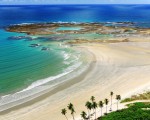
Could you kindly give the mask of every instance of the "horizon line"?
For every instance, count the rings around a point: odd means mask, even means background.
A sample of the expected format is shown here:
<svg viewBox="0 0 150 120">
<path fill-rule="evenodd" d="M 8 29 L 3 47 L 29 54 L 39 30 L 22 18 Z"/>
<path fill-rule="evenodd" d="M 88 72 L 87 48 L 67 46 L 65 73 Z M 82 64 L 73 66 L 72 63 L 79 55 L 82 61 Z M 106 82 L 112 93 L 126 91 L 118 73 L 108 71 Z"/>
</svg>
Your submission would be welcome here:
<svg viewBox="0 0 150 120">
<path fill-rule="evenodd" d="M 5 5 L 9 6 L 13 6 L 17 5 L 15 6 L 20 5 L 24 5 L 22 6 L 31 5 L 36 5 L 34 6 L 38 5 L 36 6 L 41 5 L 150 5 L 150 4 L 146 4 L 142 3 L 144 4 L 137 3 L 131 4 L 133 3 L 107 3 L 93 4 L 95 3 L 89 4 L 72 4 L 68 3 L 70 4 L 1 4 L 0 6 L 7 6 Z"/>
</svg>

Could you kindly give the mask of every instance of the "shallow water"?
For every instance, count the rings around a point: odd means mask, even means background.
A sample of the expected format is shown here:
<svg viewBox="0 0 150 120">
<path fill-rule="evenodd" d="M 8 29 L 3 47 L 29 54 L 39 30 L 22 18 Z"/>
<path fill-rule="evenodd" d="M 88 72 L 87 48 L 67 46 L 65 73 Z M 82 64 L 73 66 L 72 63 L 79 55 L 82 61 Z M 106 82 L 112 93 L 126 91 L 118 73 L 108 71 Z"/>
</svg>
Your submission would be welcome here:
<svg viewBox="0 0 150 120">
<path fill-rule="evenodd" d="M 70 30 L 79 30 L 83 28 L 79 27 L 60 27 L 55 30 L 57 31 Z"/>
<path fill-rule="evenodd" d="M 74 58 L 75 56 L 76 55 L 72 54 L 76 52 L 74 51 L 69 48 L 65 46 L 61 46 L 59 45 L 64 43 L 50 42 L 46 43 L 39 40 L 33 41 L 28 41 L 23 39 L 21 40 L 9 40 L 8 37 L 13 36 L 22 36 L 25 34 L 7 32 L 3 30 L 0 30 L 0 45 L 1 43 L 0 52 L 0 94 L 4 94 L 12 92 L 17 91 L 26 87 L 37 80 L 38 80 L 52 76 L 56 76 L 62 73 L 69 67 L 77 62 Z M 42 45 L 38 47 L 29 47 L 29 45 L 34 43 Z M 49 48 L 49 50 L 42 50 L 43 46 Z"/>
</svg>

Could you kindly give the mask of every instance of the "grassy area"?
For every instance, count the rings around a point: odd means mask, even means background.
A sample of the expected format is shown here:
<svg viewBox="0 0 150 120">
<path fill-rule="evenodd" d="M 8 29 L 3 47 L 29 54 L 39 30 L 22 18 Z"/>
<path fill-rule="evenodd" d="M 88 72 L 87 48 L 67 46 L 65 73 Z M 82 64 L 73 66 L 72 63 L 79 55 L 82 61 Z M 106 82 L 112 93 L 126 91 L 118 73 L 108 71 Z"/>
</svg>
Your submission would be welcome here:
<svg viewBox="0 0 150 120">
<path fill-rule="evenodd" d="M 128 107 L 130 108 L 125 109 L 110 113 L 108 115 L 104 116 L 103 117 L 98 119 L 99 120 L 150 120 L 150 102 L 144 103 L 142 103 L 138 102 L 140 103 L 129 104 Z"/>
<path fill-rule="evenodd" d="M 150 100 L 150 91 L 147 92 L 142 94 L 140 94 L 131 96 L 131 98 L 127 98 L 121 101 L 121 103 L 126 102 L 130 102 L 136 100 Z"/>
</svg>

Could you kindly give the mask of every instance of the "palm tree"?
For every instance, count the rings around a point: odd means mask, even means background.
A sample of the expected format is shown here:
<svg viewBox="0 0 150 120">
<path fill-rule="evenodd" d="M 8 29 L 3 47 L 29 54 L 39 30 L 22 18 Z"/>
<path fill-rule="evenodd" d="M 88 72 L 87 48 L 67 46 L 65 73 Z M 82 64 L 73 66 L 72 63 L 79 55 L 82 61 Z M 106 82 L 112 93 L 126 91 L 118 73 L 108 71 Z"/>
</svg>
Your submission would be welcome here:
<svg viewBox="0 0 150 120">
<path fill-rule="evenodd" d="M 104 99 L 106 100 L 104 101 L 106 106 L 106 115 L 107 113 L 107 106 L 109 102 L 108 99 Z"/>
<path fill-rule="evenodd" d="M 87 115 L 83 110 L 80 115 L 81 115 L 81 117 L 85 120 L 88 118 L 86 117 Z"/>
<path fill-rule="evenodd" d="M 90 120 L 90 114 L 92 107 L 92 103 L 88 101 L 87 101 L 85 105 L 87 107 L 89 120 Z"/>
<path fill-rule="evenodd" d="M 94 102 L 95 101 L 95 97 L 93 96 L 91 96 L 91 101 Z"/>
<path fill-rule="evenodd" d="M 92 101 L 92 105 L 95 100 L 95 97 L 93 96 L 91 96 L 90 100 Z M 94 108 L 93 111 L 94 113 Z"/>
<path fill-rule="evenodd" d="M 101 109 L 101 115 L 102 117 L 102 113 L 103 103 L 102 101 L 99 101 L 99 106 Z"/>
<path fill-rule="evenodd" d="M 110 111 L 112 111 L 112 98 L 114 93 L 111 91 L 110 94 L 111 98 L 111 102 Z"/>
<path fill-rule="evenodd" d="M 96 120 L 96 113 L 97 103 L 95 101 L 92 103 L 92 107 L 94 111 L 95 109 L 95 120 Z"/>
<path fill-rule="evenodd" d="M 75 111 L 73 107 L 71 110 L 71 115 L 73 116 L 73 120 L 75 120 L 74 115 Z"/>
<path fill-rule="evenodd" d="M 118 104 L 121 99 L 121 96 L 120 95 L 116 95 L 117 105 L 117 112 L 118 110 Z"/>
<path fill-rule="evenodd" d="M 73 120 L 75 120 L 74 115 L 75 112 L 74 107 L 72 103 L 68 104 L 67 108 L 68 106 L 68 108 L 71 112 L 71 114 L 73 118 Z"/>
<path fill-rule="evenodd" d="M 65 108 L 61 110 L 62 116 L 63 114 L 66 118 L 68 120 L 67 115 L 66 117 L 67 110 Z"/>
</svg>

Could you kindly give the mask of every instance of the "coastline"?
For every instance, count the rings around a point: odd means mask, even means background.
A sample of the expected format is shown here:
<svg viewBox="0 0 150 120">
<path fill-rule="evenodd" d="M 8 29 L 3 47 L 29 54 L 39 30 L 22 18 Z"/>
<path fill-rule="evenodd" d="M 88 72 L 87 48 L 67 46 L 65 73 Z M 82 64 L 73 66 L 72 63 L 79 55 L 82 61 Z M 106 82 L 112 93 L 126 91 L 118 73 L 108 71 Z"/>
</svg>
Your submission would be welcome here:
<svg viewBox="0 0 150 120">
<path fill-rule="evenodd" d="M 104 105 L 102 115 L 112 107 L 112 112 L 117 110 L 117 104 L 116 95 L 121 95 L 121 100 L 125 98 L 129 99 L 146 91 L 150 92 L 150 10 L 150 5 L 142 4 L 132 5 L 128 4 L 96 5 L 95 4 L 63 5 L 58 4 L 54 5 L 42 4 L 44 5 L 13 5 L 0 5 L 0 44 L 1 42 L 0 52 L 0 120 L 66 120 L 66 118 L 61 113 L 64 107 L 67 111 L 66 115 L 68 120 L 72 120 L 71 112 L 67 107 L 69 103 L 73 103 L 75 110 L 75 120 L 83 120 L 81 117 L 81 112 L 84 111 L 88 113 L 85 103 L 90 100 L 91 96 L 95 96 L 95 102 L 103 101 L 107 98 L 109 102 L 108 106 Z M 126 104 L 136 102 L 150 102 L 150 98 L 145 97 L 149 100 L 141 100 L 146 96 L 142 94 L 139 100 L 126 103 L 119 103 L 119 108 L 123 114 L 122 109 L 127 108 Z M 142 107 L 136 111 L 132 111 L 136 113 L 132 118 L 140 115 L 139 110 L 150 110 Z M 101 110 L 97 109 L 96 117 L 100 116 Z M 114 94 L 111 98 L 110 94 L 111 90 Z M 130 116 L 130 109 L 126 116 Z M 94 114 L 90 120 L 94 120 Z M 91 113 L 95 111 L 92 109 Z M 112 98 L 112 106 L 111 105 L 111 101 Z M 13 2 L 9 0 L 8 2 Z"/>
<path fill-rule="evenodd" d="M 84 106 L 85 102 L 89 99 L 92 94 L 96 97 L 96 100 L 102 100 L 107 97 L 110 91 L 114 91 L 115 94 L 121 94 L 124 98 L 127 94 L 131 93 L 131 94 L 138 90 L 140 91 L 145 89 L 145 85 L 149 86 L 149 81 L 150 61 L 149 63 L 150 58 L 149 54 L 150 50 L 147 49 L 150 44 L 149 42 L 124 42 L 120 43 L 109 43 L 93 44 L 89 43 L 80 45 L 78 46 L 87 50 L 93 54 L 96 59 L 93 59 L 93 63 L 92 67 L 88 69 L 86 73 L 81 75 L 67 83 L 62 84 L 59 88 L 59 90 L 56 88 L 53 92 L 44 95 L 47 97 L 41 96 L 40 99 L 36 99 L 36 103 L 31 105 L 26 103 L 22 106 L 18 107 L 18 109 L 12 109 L 12 112 L 0 116 L 0 120 L 12 120 L 13 117 L 17 120 L 31 120 L 35 119 L 39 120 L 52 118 L 54 120 L 65 120 L 65 118 L 61 115 L 60 110 L 65 107 L 66 107 L 68 103 L 72 102 L 75 106 L 77 116 L 82 110 L 86 110 Z M 138 57 L 135 57 L 135 53 L 136 55 Z M 69 117 L 71 117 L 68 112 Z"/>
<path fill-rule="evenodd" d="M 85 66 L 86 65 L 81 65 L 79 68 L 77 68 L 73 71 L 72 72 L 61 77 L 56 79 L 57 80 L 62 80 L 62 82 L 51 87 L 50 85 L 49 87 L 49 83 L 45 84 L 46 85 L 38 86 L 37 90 L 39 88 L 41 88 L 41 90 L 39 89 L 40 92 L 36 92 L 38 93 L 31 95 L 33 96 L 28 96 L 22 99 L 14 101 L 5 105 L 5 104 L 1 106 L 0 111 L 0 115 L 4 115 L 8 113 L 10 113 L 10 111 L 19 110 L 17 109 L 23 108 L 27 106 L 33 105 L 33 104 L 57 93 L 58 92 L 63 90 L 79 82 L 83 79 L 86 74 L 88 74 L 89 70 L 93 68 L 94 66 L 93 62 L 92 62 L 94 58 L 92 53 L 85 51 L 87 50 L 82 50 L 82 54 L 86 59 L 88 56 L 88 60 L 81 61 L 84 62 L 86 61 L 88 63 L 82 63 L 84 64 L 88 64 Z M 78 47 L 72 49 L 76 49 L 77 51 L 81 51 L 82 48 Z M 79 75 L 77 76 L 75 75 L 75 76 L 72 74 L 77 74 Z M 84 69 L 80 67 L 85 67 Z M 77 78 L 82 78 L 81 80 Z M 81 71 L 78 73 L 77 72 L 77 71 Z M 71 76 L 72 75 L 72 78 L 70 78 Z"/>
</svg>

